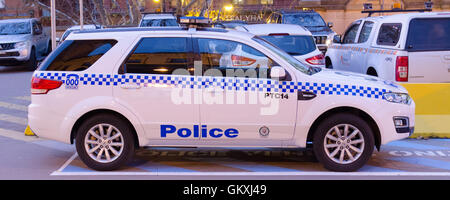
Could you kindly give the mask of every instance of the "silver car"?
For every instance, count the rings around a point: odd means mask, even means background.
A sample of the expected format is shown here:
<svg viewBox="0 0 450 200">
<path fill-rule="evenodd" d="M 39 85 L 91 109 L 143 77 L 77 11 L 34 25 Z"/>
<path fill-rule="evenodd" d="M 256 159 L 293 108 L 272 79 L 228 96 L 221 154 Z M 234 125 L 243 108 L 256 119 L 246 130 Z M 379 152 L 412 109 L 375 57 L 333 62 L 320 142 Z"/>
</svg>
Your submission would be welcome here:
<svg viewBox="0 0 450 200">
<path fill-rule="evenodd" d="M 23 63 L 25 63 L 29 69 L 34 70 L 37 66 L 37 60 L 42 57 L 47 55 L 51 50 L 50 36 L 44 32 L 41 23 L 36 19 L 32 19 L 16 19 L 0 20 L 0 65 L 13 65 Z"/>
</svg>

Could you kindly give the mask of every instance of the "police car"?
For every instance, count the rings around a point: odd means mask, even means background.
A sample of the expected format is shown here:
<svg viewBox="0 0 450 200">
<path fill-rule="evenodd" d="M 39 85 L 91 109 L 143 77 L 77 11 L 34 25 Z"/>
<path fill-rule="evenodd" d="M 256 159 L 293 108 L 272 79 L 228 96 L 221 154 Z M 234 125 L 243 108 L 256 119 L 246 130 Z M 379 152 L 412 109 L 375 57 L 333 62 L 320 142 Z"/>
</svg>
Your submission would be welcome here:
<svg viewBox="0 0 450 200">
<path fill-rule="evenodd" d="M 445 82 L 450 82 L 450 13 L 446 12 L 433 12 L 429 13 L 416 13 L 400 14 L 388 16 L 368 17 L 357 20 L 349 26 L 342 38 L 337 35 L 326 53 L 326 65 L 330 68 L 361 73 L 379 77 L 388 80 L 399 82 L 426 83 Z"/>
<path fill-rule="evenodd" d="M 32 102 L 29 106 L 28 122 L 31 129 L 37 136 L 66 143 L 75 143 L 79 157 L 89 167 L 96 170 L 114 170 L 126 164 L 132 157 L 136 148 L 148 146 L 183 147 L 265 147 L 298 148 L 312 147 L 319 161 L 328 169 L 338 171 L 354 171 L 363 166 L 369 159 L 375 147 L 379 148 L 383 144 L 408 137 L 414 131 L 414 113 L 415 105 L 405 89 L 397 84 L 366 76 L 317 68 L 306 67 L 296 59 L 260 37 L 244 32 L 191 26 L 187 28 L 139 28 L 88 30 L 73 33 L 44 61 L 33 75 L 31 84 Z M 225 43 L 242 46 L 250 54 L 267 57 L 266 66 L 256 65 L 252 68 L 240 68 L 221 66 L 221 57 L 229 55 L 209 47 Z M 244 62 L 247 58 L 238 54 Z"/>
</svg>

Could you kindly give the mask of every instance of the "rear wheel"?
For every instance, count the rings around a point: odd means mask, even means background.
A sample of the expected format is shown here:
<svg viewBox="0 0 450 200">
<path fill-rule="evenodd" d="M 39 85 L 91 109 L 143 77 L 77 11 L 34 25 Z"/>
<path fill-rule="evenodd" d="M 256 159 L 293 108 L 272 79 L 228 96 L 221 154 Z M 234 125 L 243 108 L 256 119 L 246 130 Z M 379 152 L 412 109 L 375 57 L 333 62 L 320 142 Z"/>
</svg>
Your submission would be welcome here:
<svg viewBox="0 0 450 200">
<path fill-rule="evenodd" d="M 79 127 L 76 139 L 76 146 L 77 152 L 81 160 L 89 167 L 96 170 L 105 171 L 114 170 L 126 165 L 133 156 L 135 148 L 133 135 L 131 129 L 128 124 L 121 119 L 113 115 L 107 114 L 100 114 L 102 115 L 97 115 L 88 119 Z"/>
<path fill-rule="evenodd" d="M 315 133 L 313 143 L 313 147 L 316 157 L 324 166 L 326 168 L 333 171 L 340 171 L 342 172 L 355 171 L 365 165 L 373 153 L 374 145 L 374 140 L 373 133 L 368 124 L 364 120 L 357 116 L 350 114 L 336 114 L 326 119 L 320 124 Z"/>
</svg>

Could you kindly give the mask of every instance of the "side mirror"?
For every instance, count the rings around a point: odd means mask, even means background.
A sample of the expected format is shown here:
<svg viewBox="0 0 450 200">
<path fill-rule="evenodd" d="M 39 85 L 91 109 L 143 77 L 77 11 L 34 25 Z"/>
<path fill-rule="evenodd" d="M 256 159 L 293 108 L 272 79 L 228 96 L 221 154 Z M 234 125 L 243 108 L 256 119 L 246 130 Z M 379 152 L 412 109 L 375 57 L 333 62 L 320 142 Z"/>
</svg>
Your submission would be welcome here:
<svg viewBox="0 0 450 200">
<path fill-rule="evenodd" d="M 330 29 L 331 28 L 334 26 L 333 22 L 328 22 L 327 25 Z"/>
<path fill-rule="evenodd" d="M 333 39 L 333 43 L 338 43 L 339 44 L 343 42 L 341 42 L 342 40 L 341 39 L 341 35 L 334 35 Z"/>
<path fill-rule="evenodd" d="M 57 43 L 61 42 L 61 38 L 59 37 L 57 37 L 55 38 Z"/>
<path fill-rule="evenodd" d="M 285 78 L 286 78 L 286 73 L 285 69 L 279 66 L 273 66 L 270 71 L 270 74 L 271 78 L 281 80 Z"/>
<path fill-rule="evenodd" d="M 36 29 L 32 32 L 34 32 L 34 35 L 41 35 L 42 34 L 42 30 L 38 29 Z"/>
</svg>

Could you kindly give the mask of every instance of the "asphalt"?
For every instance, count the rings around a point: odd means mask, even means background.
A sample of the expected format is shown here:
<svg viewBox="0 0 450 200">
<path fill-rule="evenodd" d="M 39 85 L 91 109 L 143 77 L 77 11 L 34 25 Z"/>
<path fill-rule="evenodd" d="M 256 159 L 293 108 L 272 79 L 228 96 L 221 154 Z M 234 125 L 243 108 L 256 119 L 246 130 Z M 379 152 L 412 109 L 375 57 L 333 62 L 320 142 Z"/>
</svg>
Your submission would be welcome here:
<svg viewBox="0 0 450 200">
<path fill-rule="evenodd" d="M 450 139 L 409 139 L 393 142 L 383 146 L 381 152 L 375 152 L 368 164 L 358 171 L 350 173 L 342 173 L 330 172 L 323 168 L 316 160 L 311 151 L 303 149 L 233 148 L 148 148 L 139 150 L 134 159 L 128 166 L 113 172 L 100 172 L 89 169 L 77 157 L 74 146 L 30 136 L 24 136 L 23 132 L 27 123 L 27 106 L 30 102 L 30 80 L 33 73 L 19 67 L 0 67 L 0 180 L 21 179 L 33 180 L 48 179 L 140 179 L 163 180 L 181 179 L 189 180 L 234 179 L 275 179 L 279 180 L 302 179 L 340 179 L 382 179 L 450 179 Z"/>
</svg>

